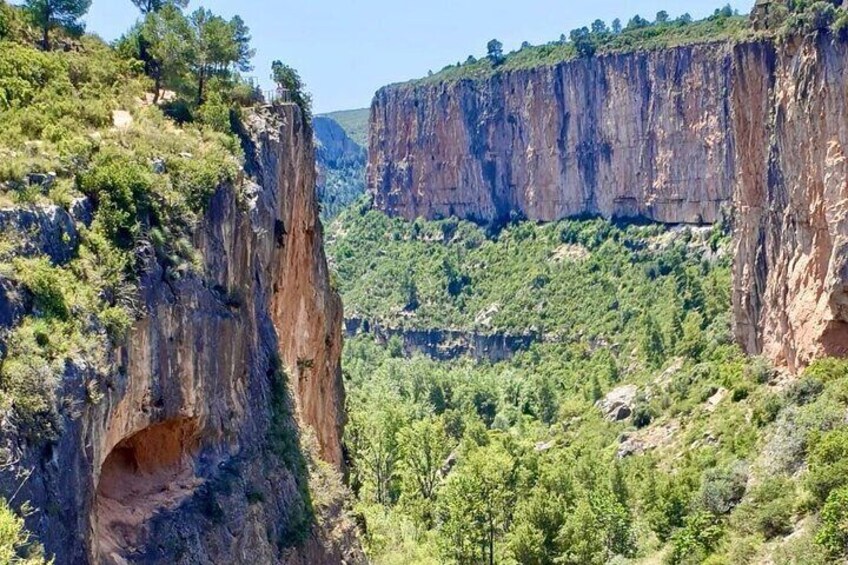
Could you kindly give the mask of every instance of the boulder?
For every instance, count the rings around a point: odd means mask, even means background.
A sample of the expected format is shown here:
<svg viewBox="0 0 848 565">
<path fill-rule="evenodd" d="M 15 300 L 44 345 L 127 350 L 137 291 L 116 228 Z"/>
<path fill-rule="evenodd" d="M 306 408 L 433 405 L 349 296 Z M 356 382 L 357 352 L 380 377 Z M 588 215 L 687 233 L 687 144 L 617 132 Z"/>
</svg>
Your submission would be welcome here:
<svg viewBox="0 0 848 565">
<path fill-rule="evenodd" d="M 605 418 L 610 421 L 621 421 L 630 417 L 632 413 L 638 390 L 635 385 L 625 385 L 615 389 L 610 392 L 601 400 L 596 405 L 602 412 Z"/>
</svg>

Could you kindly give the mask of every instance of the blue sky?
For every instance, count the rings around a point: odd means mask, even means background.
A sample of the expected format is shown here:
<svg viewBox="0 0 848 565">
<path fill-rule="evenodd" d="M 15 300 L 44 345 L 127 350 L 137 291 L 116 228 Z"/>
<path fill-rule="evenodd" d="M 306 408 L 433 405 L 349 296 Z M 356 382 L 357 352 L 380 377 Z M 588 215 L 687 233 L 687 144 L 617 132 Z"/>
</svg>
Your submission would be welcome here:
<svg viewBox="0 0 848 565">
<path fill-rule="evenodd" d="M 696 19 L 727 3 L 721 0 L 597 0 L 587 2 L 570 0 L 362 0 L 192 0 L 189 9 L 202 5 L 228 17 L 239 13 L 251 29 L 257 54 L 254 75 L 266 83 L 271 61 L 280 59 L 298 68 L 314 97 L 316 113 L 368 106 L 375 91 L 383 85 L 425 75 L 429 69 L 436 71 L 448 64 L 464 61 L 469 54 L 483 55 L 488 39 L 499 38 L 508 50 L 515 49 L 525 40 L 534 44 L 548 42 L 599 17 L 609 22 L 617 16 L 625 22 L 637 13 L 651 20 L 659 10 L 666 9 L 673 17 L 687 11 Z M 110 40 L 116 38 L 135 21 L 137 14 L 130 0 L 95 0 L 87 19 L 88 29 Z M 734 8 L 747 12 L 753 4 L 753 0 L 729 2 Z"/>
</svg>

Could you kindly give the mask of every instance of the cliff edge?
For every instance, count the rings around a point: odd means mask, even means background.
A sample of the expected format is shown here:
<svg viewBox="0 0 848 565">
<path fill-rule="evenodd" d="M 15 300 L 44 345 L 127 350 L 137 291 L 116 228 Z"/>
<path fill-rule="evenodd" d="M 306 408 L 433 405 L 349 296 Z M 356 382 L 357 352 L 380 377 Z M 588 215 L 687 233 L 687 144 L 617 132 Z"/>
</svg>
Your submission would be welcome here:
<svg viewBox="0 0 848 565">
<path fill-rule="evenodd" d="M 183 278 L 169 276 L 152 247 L 138 249 L 144 265 L 138 300 L 144 315 L 133 325 L 126 342 L 108 352 L 108 365 L 117 368 L 105 378 L 93 367 L 68 359 L 60 385 L 60 433 L 48 442 L 33 440 L 20 431 L 10 412 L 2 419 L 0 483 L 16 502 L 27 501 L 37 510 L 27 518 L 27 525 L 58 563 L 333 563 L 361 561 L 352 524 L 346 519 L 340 473 L 342 466 L 343 389 L 339 364 L 341 345 L 341 302 L 329 283 L 314 192 L 315 174 L 311 131 L 296 105 L 286 104 L 249 115 L 242 137 L 247 160 L 246 179 L 218 187 L 192 237 L 201 265 Z M 25 298 L 4 286 L 5 313 L 27 309 Z"/>
</svg>

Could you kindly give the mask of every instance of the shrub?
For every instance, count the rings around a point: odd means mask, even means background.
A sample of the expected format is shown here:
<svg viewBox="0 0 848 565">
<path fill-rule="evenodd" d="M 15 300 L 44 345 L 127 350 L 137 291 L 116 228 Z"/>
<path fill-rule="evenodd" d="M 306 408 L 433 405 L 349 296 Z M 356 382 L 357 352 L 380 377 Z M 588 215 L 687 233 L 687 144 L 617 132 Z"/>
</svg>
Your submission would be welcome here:
<svg viewBox="0 0 848 565">
<path fill-rule="evenodd" d="M 59 269 L 52 266 L 46 258 L 36 259 L 17 259 L 14 264 L 17 278 L 33 296 L 36 308 L 48 316 L 52 316 L 64 320 L 69 317 L 70 311 L 65 296 L 66 275 Z"/>
<path fill-rule="evenodd" d="M 702 507 L 717 516 L 728 513 L 733 507 L 741 501 L 745 493 L 748 476 L 748 468 L 744 462 L 738 461 L 727 467 L 710 469 L 704 475 L 700 495 Z"/>
<path fill-rule="evenodd" d="M 640 428 L 640 429 L 649 426 L 654 416 L 654 413 L 651 407 L 648 403 L 643 401 L 636 404 L 633 410 L 632 420 L 635 427 Z"/>
<path fill-rule="evenodd" d="M 756 398 L 753 410 L 752 419 L 753 423 L 759 427 L 763 427 L 775 421 L 780 411 L 783 407 L 783 403 L 780 395 L 765 391 Z"/>
<path fill-rule="evenodd" d="M 804 377 L 792 385 L 786 393 L 786 398 L 791 403 L 800 406 L 814 402 L 824 390 L 824 383 L 817 378 L 805 375 Z"/>
<path fill-rule="evenodd" d="M 819 529 L 816 535 L 816 541 L 833 559 L 848 557 L 848 488 L 844 487 L 830 493 L 822 511 Z"/>
<path fill-rule="evenodd" d="M 665 561 L 671 565 L 702 563 L 711 552 L 717 547 L 720 540 L 723 535 L 723 531 L 713 515 L 707 512 L 699 511 L 687 517 L 685 527 L 675 533 L 672 539 L 672 551 Z"/>
<path fill-rule="evenodd" d="M 815 498 L 820 503 L 824 503 L 828 498 L 831 492 L 848 484 L 848 429 L 840 429 L 826 433 L 814 443 L 810 452 L 808 463 L 809 471 L 807 482 L 808 487 Z"/>
<path fill-rule="evenodd" d="M 25 528 L 24 520 L 13 511 L 5 499 L 0 498 L 0 563 L 12 565 L 47 565 L 49 562 L 44 558 L 42 546 L 36 542 Z"/>
<path fill-rule="evenodd" d="M 826 384 L 842 378 L 848 377 L 848 360 L 833 358 L 824 358 L 814 361 L 804 372 L 804 377 L 816 380 Z"/>
<path fill-rule="evenodd" d="M 785 535 L 792 531 L 792 517 L 794 509 L 795 496 L 795 488 L 790 479 L 781 477 L 767 479 L 757 486 L 753 488 L 748 498 L 738 509 L 734 514 L 734 522 L 740 530 L 750 532 L 755 531 L 760 533 L 767 539 Z"/>
<path fill-rule="evenodd" d="M 97 211 L 95 221 L 97 226 L 113 244 L 122 249 L 131 249 L 141 232 L 141 217 L 149 222 L 153 208 L 150 198 L 153 181 L 150 171 L 124 155 L 116 152 L 107 152 L 98 156 L 90 169 L 80 177 L 80 189 L 96 202 Z"/>
<path fill-rule="evenodd" d="M 205 102 L 198 110 L 198 117 L 200 122 L 215 131 L 222 133 L 228 133 L 231 131 L 230 118 L 230 107 L 224 100 L 220 93 L 212 91 L 208 96 Z"/>
</svg>

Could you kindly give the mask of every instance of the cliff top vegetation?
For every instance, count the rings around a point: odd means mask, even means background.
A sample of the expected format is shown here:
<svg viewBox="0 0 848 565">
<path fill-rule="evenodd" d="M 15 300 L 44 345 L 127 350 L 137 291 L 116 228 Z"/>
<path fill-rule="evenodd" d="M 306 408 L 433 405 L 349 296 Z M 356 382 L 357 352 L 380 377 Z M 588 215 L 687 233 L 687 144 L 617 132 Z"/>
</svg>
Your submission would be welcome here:
<svg viewBox="0 0 848 565">
<path fill-rule="evenodd" d="M 763 20 L 756 24 L 748 15 L 741 15 L 728 5 L 718 9 L 710 16 L 696 21 L 688 13 L 672 18 L 665 10 L 658 12 L 652 21 L 637 14 L 625 23 L 617 18 L 610 24 L 598 19 L 589 26 L 576 29 L 554 41 L 541 45 L 532 45 L 526 42 L 516 51 L 504 54 L 502 43 L 494 39 L 487 44 L 487 56 L 480 58 L 470 56 L 464 61 L 446 67 L 425 77 L 402 83 L 398 86 L 416 86 L 462 80 L 482 80 L 502 72 L 554 65 L 566 61 L 611 54 L 645 51 L 703 43 L 744 41 L 761 35 L 781 37 L 797 33 L 810 33 L 823 30 L 833 30 L 841 35 L 848 27 L 848 11 L 839 0 L 816 1 L 806 0 L 775 0 Z"/>
<path fill-rule="evenodd" d="M 15 7 L 0 0 L 0 210 L 0 281 L 4 300 L 25 313 L 2 331 L 3 346 L 0 361 L 0 408 L 11 411 L 22 432 L 34 439 L 51 439 L 63 427 L 61 380 L 71 363 L 94 369 L 88 387 L 91 402 L 97 402 L 110 372 L 118 369 L 106 357 L 110 344 L 120 343 L 141 310 L 136 296 L 141 273 L 154 258 L 171 281 L 202 272 L 202 260 L 191 239 L 213 193 L 224 184 L 237 184 L 243 155 L 234 127 L 247 107 L 262 101 L 257 87 L 240 77 L 251 65 L 250 32 L 240 18 L 225 19 L 203 8 L 186 14 L 177 2 L 135 2 L 142 12 L 137 24 L 112 46 L 84 32 L 82 21 L 88 2 L 64 3 L 61 19 L 37 0 Z M 49 241 L 52 253 L 32 241 Z M 50 235 L 62 225 L 62 237 Z M 22 224 L 22 217 L 38 220 Z"/>
</svg>

